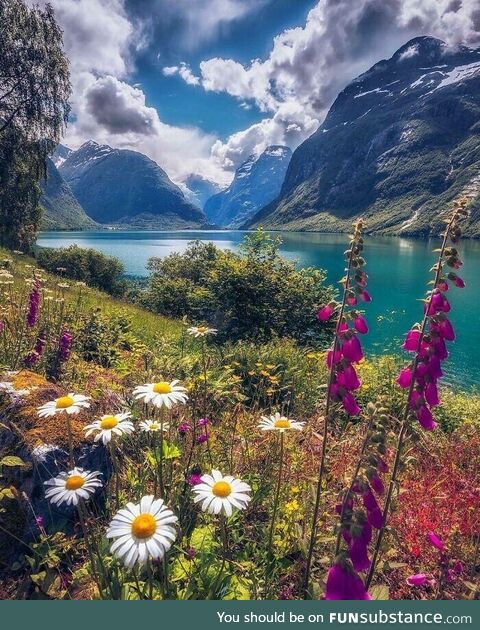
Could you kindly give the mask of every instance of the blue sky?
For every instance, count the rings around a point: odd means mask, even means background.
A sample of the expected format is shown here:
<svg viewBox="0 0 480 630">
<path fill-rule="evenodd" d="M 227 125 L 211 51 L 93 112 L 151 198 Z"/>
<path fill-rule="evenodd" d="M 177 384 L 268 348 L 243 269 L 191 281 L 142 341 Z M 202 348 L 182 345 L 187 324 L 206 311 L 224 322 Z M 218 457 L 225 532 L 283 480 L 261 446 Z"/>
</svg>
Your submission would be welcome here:
<svg viewBox="0 0 480 630">
<path fill-rule="evenodd" d="M 251 154 L 259 154 L 272 144 L 287 145 L 293 150 L 317 129 L 337 95 L 348 83 L 379 60 L 390 56 L 411 38 L 421 35 L 435 36 L 454 46 L 460 43 L 476 47 L 480 45 L 480 11 L 478 0 L 50 0 L 64 34 L 64 47 L 70 61 L 72 84 L 72 119 L 63 142 L 74 149 L 89 139 L 115 147 L 137 149 L 161 165 L 173 180 L 181 185 L 192 173 L 227 186 L 236 168 Z M 31 4 L 44 3 L 48 0 L 25 0 Z"/>
<path fill-rule="evenodd" d="M 162 120 L 171 125 L 193 125 L 214 133 L 223 138 L 262 119 L 262 113 L 254 103 L 250 103 L 248 109 L 240 106 L 238 100 L 229 95 L 201 91 L 197 87 L 188 85 L 179 76 L 165 77 L 162 73 L 162 67 L 175 65 L 186 61 L 192 69 L 197 69 L 201 60 L 216 57 L 232 58 L 246 65 L 252 58 L 263 58 L 267 56 L 272 45 L 273 38 L 284 29 L 304 25 L 309 10 L 316 4 L 315 0 L 277 0 L 265 4 L 262 8 L 249 14 L 243 19 L 233 23 L 220 31 L 214 41 L 207 42 L 192 51 L 185 51 L 182 46 L 162 49 L 161 42 L 153 42 L 147 51 L 138 57 L 134 80 L 140 83 L 149 97 L 150 104 L 157 108 Z"/>
</svg>

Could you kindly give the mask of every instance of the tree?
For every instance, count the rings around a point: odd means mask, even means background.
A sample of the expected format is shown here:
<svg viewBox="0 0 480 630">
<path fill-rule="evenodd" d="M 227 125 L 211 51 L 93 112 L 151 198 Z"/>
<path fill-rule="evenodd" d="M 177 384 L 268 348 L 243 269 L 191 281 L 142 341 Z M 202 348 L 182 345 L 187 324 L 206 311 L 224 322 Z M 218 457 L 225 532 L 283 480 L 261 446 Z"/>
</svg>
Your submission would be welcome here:
<svg viewBox="0 0 480 630">
<path fill-rule="evenodd" d="M 68 62 L 63 52 L 62 33 L 55 19 L 52 7 L 48 4 L 44 9 L 27 7 L 23 0 L 0 0 L 0 244 L 21 249 L 28 249 L 34 240 L 40 219 L 39 201 L 40 195 L 39 181 L 46 176 L 46 160 L 60 140 L 69 116 L 68 98 L 71 92 Z"/>
</svg>

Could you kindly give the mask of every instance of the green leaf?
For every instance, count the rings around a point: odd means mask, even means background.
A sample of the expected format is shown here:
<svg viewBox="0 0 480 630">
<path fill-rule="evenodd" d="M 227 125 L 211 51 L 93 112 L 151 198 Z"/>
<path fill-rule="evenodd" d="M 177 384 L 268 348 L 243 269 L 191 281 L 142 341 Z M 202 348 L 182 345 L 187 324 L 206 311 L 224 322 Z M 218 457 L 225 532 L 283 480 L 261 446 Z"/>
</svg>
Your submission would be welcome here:
<svg viewBox="0 0 480 630">
<path fill-rule="evenodd" d="M 16 456 L 7 456 L 1 459 L 0 461 L 0 465 L 2 466 L 15 467 L 29 467 L 29 464 L 25 463 L 22 459 Z"/>
<path fill-rule="evenodd" d="M 179 457 L 181 453 L 179 448 L 174 444 L 170 444 L 165 440 L 164 439 L 162 443 L 163 451 L 163 456 L 166 460 L 178 458 Z"/>
<path fill-rule="evenodd" d="M 373 586 L 370 590 L 370 594 L 373 600 L 389 600 L 389 589 L 387 585 L 383 584 L 378 584 Z"/>
</svg>

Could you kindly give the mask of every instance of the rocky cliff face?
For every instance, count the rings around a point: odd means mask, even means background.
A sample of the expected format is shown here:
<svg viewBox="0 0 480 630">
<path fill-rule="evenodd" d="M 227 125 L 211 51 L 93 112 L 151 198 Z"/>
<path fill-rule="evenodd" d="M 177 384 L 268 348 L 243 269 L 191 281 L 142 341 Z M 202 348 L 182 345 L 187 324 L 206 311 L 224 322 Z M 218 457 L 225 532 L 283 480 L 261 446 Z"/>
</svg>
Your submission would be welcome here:
<svg viewBox="0 0 480 630">
<path fill-rule="evenodd" d="M 115 149 L 89 141 L 70 154 L 59 167 L 60 172 L 70 186 L 75 196 L 90 217 L 101 224 L 119 224 L 133 227 L 167 229 L 193 228 L 202 226 L 207 223 L 205 216 L 200 209 L 186 199 L 179 187 L 174 184 L 156 163 L 144 155 L 135 151 Z"/>
<path fill-rule="evenodd" d="M 381 61 L 351 83 L 339 94 L 320 128 L 294 152 L 279 197 L 246 223 L 248 227 L 259 225 L 279 229 L 332 231 L 348 229 L 353 216 L 364 215 L 369 231 L 415 235 L 437 233 L 441 228 L 442 213 L 449 208 L 452 200 L 463 193 L 472 194 L 475 199 L 468 222 L 467 235 L 480 236 L 480 49 L 474 50 L 463 46 L 451 48 L 435 38 L 421 37 L 408 42 L 389 59 Z"/>
<path fill-rule="evenodd" d="M 204 210 L 209 220 L 213 223 L 234 228 L 238 227 L 255 214 L 258 210 L 271 201 L 279 194 L 292 153 L 288 147 L 275 145 L 267 148 L 259 157 L 251 156 L 237 169 L 233 181 L 227 189 L 210 198 L 205 205 Z"/>
</svg>

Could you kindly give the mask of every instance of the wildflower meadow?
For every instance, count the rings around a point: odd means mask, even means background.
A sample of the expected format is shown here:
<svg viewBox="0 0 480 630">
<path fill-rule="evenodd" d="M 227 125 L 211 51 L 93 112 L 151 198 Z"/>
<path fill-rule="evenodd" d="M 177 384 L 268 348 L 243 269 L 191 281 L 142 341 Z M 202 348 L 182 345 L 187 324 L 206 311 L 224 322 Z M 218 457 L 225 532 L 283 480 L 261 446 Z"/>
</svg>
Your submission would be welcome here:
<svg viewBox="0 0 480 630">
<path fill-rule="evenodd" d="M 376 322 L 369 321 L 371 295 L 364 221 L 356 220 L 346 244 L 345 271 L 338 291 L 318 284 L 324 278 L 301 276 L 311 292 L 298 319 L 278 330 L 267 328 L 280 318 L 275 301 L 251 304 L 250 330 L 239 311 L 237 319 L 214 318 L 194 306 L 202 297 L 198 288 L 184 318 L 161 315 L 145 308 L 156 287 L 152 283 L 136 300 L 115 297 L 66 276 L 64 266 L 46 271 L 20 252 L 2 252 L 0 276 L 0 597 L 4 599 L 225 600 L 268 599 L 286 600 L 477 599 L 480 566 L 478 510 L 480 499 L 480 395 L 465 393 L 442 381 L 451 343 L 469 330 L 456 330 L 449 294 L 469 289 L 462 280 L 461 232 L 469 201 L 462 198 L 447 215 L 440 247 L 432 253 L 431 279 L 427 287 L 418 286 L 418 322 L 411 325 L 397 354 L 368 355 L 361 346 L 365 336 L 375 334 Z M 278 258 L 270 239 L 255 235 L 256 256 L 244 268 L 295 284 L 296 271 Z M 163 284 L 156 297 L 164 302 L 167 289 Z M 255 340 L 255 323 L 260 321 L 262 336 Z"/>
</svg>

